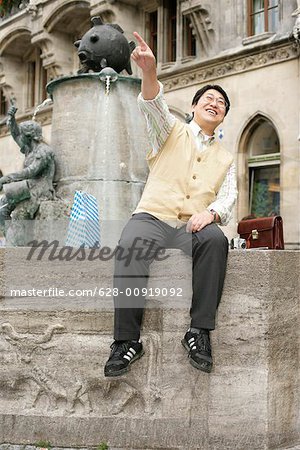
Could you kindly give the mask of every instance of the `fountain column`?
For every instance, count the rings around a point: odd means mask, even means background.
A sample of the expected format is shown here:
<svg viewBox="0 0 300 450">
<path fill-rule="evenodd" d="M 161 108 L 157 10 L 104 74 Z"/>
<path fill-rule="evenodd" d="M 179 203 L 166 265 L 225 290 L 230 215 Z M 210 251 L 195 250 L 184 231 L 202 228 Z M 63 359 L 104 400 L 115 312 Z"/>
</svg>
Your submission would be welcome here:
<svg viewBox="0 0 300 450">
<path fill-rule="evenodd" d="M 113 71 L 115 75 L 108 80 L 107 76 L 101 81 L 98 73 L 92 73 L 60 78 L 49 83 L 47 88 L 53 99 L 53 114 L 51 143 L 56 153 L 57 169 L 55 179 L 58 196 L 62 198 L 71 204 L 75 190 L 83 190 L 95 196 L 98 200 L 100 215 L 101 219 L 107 221 L 123 221 L 128 219 L 139 201 L 147 175 L 147 167 L 145 156 L 150 147 L 147 136 L 145 119 L 138 109 L 137 102 L 137 96 L 140 91 L 140 79 L 118 75 Z"/>
</svg>

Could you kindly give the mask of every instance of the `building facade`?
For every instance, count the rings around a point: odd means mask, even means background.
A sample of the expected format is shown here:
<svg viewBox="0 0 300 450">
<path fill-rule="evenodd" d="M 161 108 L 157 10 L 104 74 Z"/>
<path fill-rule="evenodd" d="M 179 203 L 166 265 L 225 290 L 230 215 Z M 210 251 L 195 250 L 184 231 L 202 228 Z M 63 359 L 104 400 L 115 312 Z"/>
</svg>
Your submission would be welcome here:
<svg viewBox="0 0 300 450">
<path fill-rule="evenodd" d="M 299 54 L 300 42 L 300 2 L 296 0 L 215 0 L 211 1 L 189 0 L 25 0 L 18 2 L 12 11 L 2 17 L 0 24 L 0 170 L 4 175 L 18 169 L 22 164 L 22 159 L 4 124 L 9 103 L 13 100 L 18 108 L 18 119 L 31 118 L 35 108 L 46 98 L 46 83 L 54 78 L 77 73 L 79 62 L 74 44 L 90 27 L 90 18 L 99 14 L 105 22 L 118 23 L 124 30 L 126 37 L 131 41 L 134 29 L 144 36 L 156 55 L 159 78 L 164 84 L 166 98 L 172 112 L 183 121 L 191 109 L 191 101 L 196 90 L 205 84 L 219 84 L 226 90 L 231 100 L 230 112 L 217 131 L 217 136 L 234 155 L 237 167 L 239 195 L 232 222 L 224 229 L 228 237 L 236 236 L 236 223 L 247 215 L 265 216 L 279 214 L 283 217 L 286 248 L 299 248 L 300 237 L 299 220 L 300 189 L 299 152 L 300 129 L 299 118 L 300 76 Z M 50 140 L 52 110 L 50 105 L 37 114 L 37 119 L 42 123 L 46 139 Z M 138 76 L 137 68 L 133 67 L 134 75 Z"/>
</svg>

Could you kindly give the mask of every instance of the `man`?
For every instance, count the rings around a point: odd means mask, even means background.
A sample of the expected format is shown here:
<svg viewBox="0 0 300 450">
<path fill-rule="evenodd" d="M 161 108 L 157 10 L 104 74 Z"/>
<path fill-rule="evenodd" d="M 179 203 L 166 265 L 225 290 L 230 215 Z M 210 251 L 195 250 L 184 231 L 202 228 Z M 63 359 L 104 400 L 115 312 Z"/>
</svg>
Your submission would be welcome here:
<svg viewBox="0 0 300 450">
<path fill-rule="evenodd" d="M 43 141 L 42 132 L 42 128 L 39 123 L 32 121 L 26 121 L 18 125 L 15 118 L 17 107 L 11 106 L 8 112 L 8 117 L 7 124 L 13 138 L 20 148 L 21 153 L 25 154 L 24 166 L 21 171 L 0 177 L 0 192 L 4 185 L 5 194 L 0 198 L 0 231 L 5 232 L 5 221 L 12 220 L 7 230 L 7 241 L 13 245 L 22 245 L 26 244 L 24 236 L 26 235 L 25 228 L 27 220 L 33 219 L 39 207 L 41 200 L 54 199 L 54 192 L 53 181 L 55 169 L 54 154 L 53 150 Z M 31 230 L 32 226 L 27 227 Z"/>
<path fill-rule="evenodd" d="M 153 147 L 147 156 L 150 172 L 142 197 L 132 217 L 123 230 L 119 243 L 119 248 L 128 252 L 139 238 L 139 255 L 128 264 L 124 263 L 124 258 L 115 258 L 114 286 L 115 290 L 115 313 L 114 340 L 111 353 L 104 370 L 105 376 L 117 376 L 126 372 L 132 363 L 143 355 L 144 351 L 140 336 L 140 331 L 145 301 L 145 288 L 149 274 L 149 266 L 160 248 L 179 248 L 193 257 L 193 275 L 192 279 L 193 295 L 190 313 L 191 317 L 191 325 L 181 342 L 187 351 L 190 363 L 196 368 L 209 373 L 212 368 L 212 358 L 209 332 L 215 328 L 215 315 L 221 297 L 227 263 L 228 241 L 216 223 L 223 225 L 228 223 L 237 196 L 235 170 L 232 155 L 220 146 L 214 136 L 214 130 L 223 120 L 229 109 L 230 105 L 227 95 L 221 87 L 208 85 L 197 91 L 192 102 L 193 119 L 189 125 L 182 123 L 171 114 L 163 98 L 163 89 L 157 79 L 155 58 L 151 50 L 138 33 L 134 33 L 139 44 L 132 54 L 132 58 L 142 70 L 142 91 L 139 97 L 140 109 L 145 113 L 151 142 Z M 133 292 L 134 287 L 139 295 L 135 297 L 126 294 Z"/>
</svg>

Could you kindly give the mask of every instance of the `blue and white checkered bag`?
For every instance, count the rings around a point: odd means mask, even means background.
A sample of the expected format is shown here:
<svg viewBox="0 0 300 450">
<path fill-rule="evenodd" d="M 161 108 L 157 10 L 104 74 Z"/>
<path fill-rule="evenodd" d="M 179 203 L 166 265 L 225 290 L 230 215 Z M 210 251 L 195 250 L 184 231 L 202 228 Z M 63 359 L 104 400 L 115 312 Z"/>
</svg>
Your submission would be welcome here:
<svg viewBox="0 0 300 450">
<path fill-rule="evenodd" d="M 73 203 L 70 218 L 68 231 L 66 245 L 73 247 L 80 247 L 82 246 L 90 248 L 100 248 L 100 231 L 99 214 L 97 200 L 93 195 L 80 191 L 75 191 Z"/>
</svg>

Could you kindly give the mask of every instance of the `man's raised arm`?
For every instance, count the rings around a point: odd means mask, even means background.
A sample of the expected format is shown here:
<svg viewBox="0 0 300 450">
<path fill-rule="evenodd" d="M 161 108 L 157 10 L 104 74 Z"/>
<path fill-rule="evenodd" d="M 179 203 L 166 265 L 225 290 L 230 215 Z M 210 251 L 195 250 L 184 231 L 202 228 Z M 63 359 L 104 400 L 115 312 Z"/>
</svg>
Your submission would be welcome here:
<svg viewBox="0 0 300 450">
<path fill-rule="evenodd" d="M 155 57 L 152 51 L 140 35 L 136 32 L 133 32 L 134 35 L 138 42 L 138 46 L 134 50 L 131 55 L 132 60 L 141 68 L 142 72 L 142 95 L 145 100 L 150 100 L 154 99 L 157 95 L 160 89 L 157 78 L 156 63 Z"/>
</svg>

